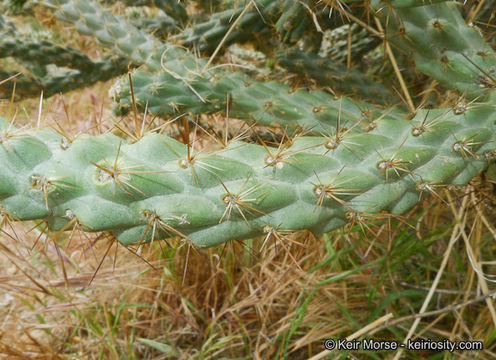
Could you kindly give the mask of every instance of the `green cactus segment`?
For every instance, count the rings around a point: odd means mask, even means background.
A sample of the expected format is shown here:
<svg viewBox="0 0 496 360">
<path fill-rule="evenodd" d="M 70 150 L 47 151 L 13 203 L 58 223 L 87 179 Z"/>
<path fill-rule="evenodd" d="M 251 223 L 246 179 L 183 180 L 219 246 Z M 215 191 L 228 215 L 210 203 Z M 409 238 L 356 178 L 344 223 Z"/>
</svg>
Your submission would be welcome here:
<svg viewBox="0 0 496 360">
<path fill-rule="evenodd" d="M 169 16 L 173 18 L 183 25 L 188 21 L 188 16 L 185 8 L 183 5 L 184 2 L 182 2 L 175 0 L 153 0 L 153 4 L 157 7 L 163 11 Z M 128 1 L 129 5 L 136 6 L 140 6 L 140 1 L 129 0 Z M 150 1 L 141 1 L 143 3 L 150 3 Z"/>
<path fill-rule="evenodd" d="M 16 34 L 16 30 L 12 22 L 2 16 L 1 12 L 0 14 L 0 32 L 2 35 L 3 36 L 15 36 Z"/>
<path fill-rule="evenodd" d="M 93 84 L 99 81 L 106 81 L 122 74 L 128 71 L 128 60 L 120 58 L 106 58 L 101 60 L 87 63 L 82 62 L 78 64 L 84 67 L 80 70 L 65 70 L 54 73 L 48 73 L 41 77 L 21 75 L 14 80 L 3 84 L 0 88 L 0 98 L 9 98 L 12 96 L 15 82 L 15 93 L 16 97 L 26 97 L 39 96 L 42 90 L 45 98 L 58 93 L 70 91 Z M 17 73 L 9 73 L 0 71 L 0 78 L 5 79 Z M 46 58 L 40 61 L 50 62 L 50 58 Z"/>
<path fill-rule="evenodd" d="M 62 21 L 73 24 L 79 33 L 96 37 L 102 46 L 109 48 L 117 55 L 127 58 L 137 65 L 146 65 L 150 72 L 162 70 L 162 59 L 173 61 L 179 57 L 183 59 L 188 57 L 190 63 L 195 61 L 194 57 L 190 55 L 181 47 L 175 44 L 163 43 L 155 37 L 126 22 L 122 17 L 113 14 L 97 2 L 88 0 L 47 0 L 49 5 L 55 12 L 57 18 Z M 176 72 L 179 76 L 183 76 L 190 70 L 184 67 L 179 71 L 176 67 Z"/>
<path fill-rule="evenodd" d="M 405 50 L 410 50 L 416 65 L 419 70 L 431 76 L 445 86 L 449 88 L 455 88 L 463 93 L 467 93 L 471 96 L 481 95 L 485 89 L 495 87 L 496 55 L 492 48 L 486 43 L 479 32 L 466 24 L 460 13 L 459 4 L 452 2 L 447 2 L 432 5 L 408 7 L 402 6 L 395 9 L 395 16 L 389 16 L 384 10 L 383 15 L 384 20 L 389 19 L 389 40 Z M 377 8 L 383 5 L 377 4 Z"/>
<path fill-rule="evenodd" d="M 126 14 L 131 24 L 137 28 L 145 31 L 152 34 L 157 37 L 166 38 L 170 33 L 176 29 L 177 25 L 176 21 L 161 10 L 160 10 L 153 16 L 149 16 L 147 12 L 143 11 L 143 9 L 135 7 L 127 7 L 126 10 Z"/>
<path fill-rule="evenodd" d="M 171 38 L 175 41 L 177 41 L 186 46 L 195 47 L 201 51 L 211 51 L 215 50 L 235 21 L 245 9 L 241 4 L 234 9 L 229 9 L 213 14 L 204 22 L 198 23 L 185 29 L 182 33 Z M 253 39 L 268 33 L 268 28 L 265 21 L 269 21 L 274 17 L 278 7 L 277 1 L 269 0 L 262 0 L 257 2 L 257 6 L 252 6 L 243 15 L 234 29 L 224 43 L 224 46 L 234 43 Z"/>
<path fill-rule="evenodd" d="M 0 2 L 0 6 L 4 5 L 3 6 L 11 12 L 15 14 L 18 13 L 22 12 L 25 8 L 29 8 L 29 4 L 26 4 L 28 0 L 4 0 L 2 5 L 1 3 Z"/>
<path fill-rule="evenodd" d="M 298 137 L 278 148 L 234 142 L 221 151 L 214 153 L 193 153 L 189 159 L 186 146 L 164 135 L 148 134 L 135 143 L 129 143 L 111 134 L 94 137 L 85 135 L 70 141 L 52 130 L 32 131 L 17 130 L 2 119 L 0 126 L 0 162 L 4 166 L 0 178 L 0 203 L 3 212 L 15 220 L 44 219 L 54 231 L 78 224 L 86 231 L 110 231 L 121 243 L 128 244 L 175 236 L 184 238 L 203 248 L 231 240 L 248 238 L 273 229 L 293 230 L 308 229 L 314 232 L 326 232 L 346 224 L 351 218 L 357 220 L 365 215 L 385 211 L 400 214 L 415 205 L 420 197 L 446 184 L 463 185 L 485 167 L 496 150 L 493 107 L 479 105 L 462 113 L 445 110 L 420 111 L 413 120 L 380 119 L 368 133 L 341 133 L 326 137 Z"/>
<path fill-rule="evenodd" d="M 369 79 L 362 73 L 354 69 L 349 69 L 345 66 L 338 63 L 332 62 L 327 58 L 321 57 L 315 54 L 309 53 L 295 49 L 277 52 L 277 59 L 280 65 L 295 74 L 302 74 L 310 79 L 314 80 L 318 85 L 331 88 L 339 93 L 356 98 L 360 98 L 375 101 L 373 102 L 384 103 L 400 102 L 396 95 L 391 93 L 383 84 Z"/>
<path fill-rule="evenodd" d="M 148 103 L 148 107 L 153 113 L 163 115 L 176 115 L 185 112 L 202 113 L 211 113 L 223 111 L 227 108 L 227 97 L 231 101 L 230 112 L 234 116 L 266 125 L 277 125 L 285 127 L 299 127 L 320 132 L 327 132 L 336 127 L 339 111 L 339 101 L 324 91 L 318 91 L 311 93 L 304 91 L 291 92 L 289 87 L 277 82 L 258 82 L 245 77 L 238 73 L 230 73 L 222 69 L 216 69 L 200 74 L 205 65 L 206 61 L 193 56 L 177 45 L 163 44 L 153 37 L 122 21 L 120 17 L 113 15 L 99 5 L 85 0 L 68 1 L 60 0 L 48 0 L 57 6 L 57 18 L 75 24 L 77 30 L 85 34 L 94 34 L 103 45 L 112 46 L 116 53 L 131 58 L 136 64 L 146 64 L 149 70 L 157 72 L 153 74 L 142 71 L 136 72 L 133 78 L 133 83 L 138 109 L 143 111 Z M 366 116 L 381 115 L 374 105 L 346 100 L 342 102 L 341 123 L 354 123 Z M 123 89 L 118 98 L 118 112 L 122 114 L 130 110 L 131 96 L 128 84 L 123 84 Z"/>
<path fill-rule="evenodd" d="M 435 4 L 442 3 L 449 1 L 450 0 L 431 0 L 427 1 L 423 0 L 389 0 L 388 3 L 394 8 L 406 8 L 419 7 L 427 5 L 431 5 Z"/>
<path fill-rule="evenodd" d="M 37 41 L 29 39 L 15 38 L 4 38 L 0 40 L 0 58 L 4 58 L 10 56 L 22 61 L 29 62 L 34 62 L 41 66 L 52 64 L 61 67 L 76 69 L 87 72 L 93 72 L 94 68 L 102 65 L 96 64 L 85 54 L 75 49 L 69 47 L 56 45 L 49 41 Z"/>
<path fill-rule="evenodd" d="M 186 59 L 179 58 L 166 64 L 167 71 L 154 74 L 138 71 L 132 76 L 134 93 L 138 109 L 143 111 L 147 105 L 150 112 L 154 114 L 175 116 L 189 111 L 196 114 L 224 112 L 229 108 L 229 116 L 242 119 L 249 122 L 267 126 L 276 126 L 286 128 L 300 128 L 311 131 L 316 135 L 330 133 L 335 129 L 339 118 L 342 125 L 351 126 L 361 120 L 365 123 L 367 119 L 371 122 L 384 114 L 373 105 L 347 99 L 338 99 L 323 91 L 310 92 L 303 90 L 292 92 L 287 85 L 277 82 L 252 82 L 239 73 L 226 73 L 221 77 L 204 76 L 200 77 L 193 73 L 185 77 L 178 77 L 174 69 L 183 70 Z M 124 114 L 130 111 L 132 103 L 129 83 L 123 79 L 120 95 L 117 99 L 118 106 L 117 113 Z M 389 114 L 388 118 L 399 118 L 399 115 Z M 194 69 L 202 66 L 191 64 L 189 68 Z M 229 98 L 229 107 L 226 105 Z"/>
<path fill-rule="evenodd" d="M 377 37 L 369 36 L 368 32 L 357 24 L 346 24 L 331 30 L 327 30 L 324 34 L 321 48 L 318 54 L 322 57 L 329 58 L 336 62 L 346 64 L 348 56 L 348 47 L 349 49 L 352 62 L 360 62 L 365 55 L 380 45 L 382 40 Z M 351 40 L 347 39 L 349 35 L 351 35 Z"/>
<path fill-rule="evenodd" d="M 169 16 L 183 24 L 187 23 L 187 13 L 183 3 L 176 0 L 118 0 L 128 6 L 155 6 L 164 12 Z M 115 0 L 105 0 L 104 3 L 113 3 L 118 2 Z"/>
<path fill-rule="evenodd" d="M 0 58 L 13 57 L 19 65 L 24 67 L 22 75 L 0 87 L 0 98 L 9 98 L 13 95 L 14 81 L 16 85 L 16 98 L 38 96 L 43 91 L 45 97 L 93 84 L 99 81 L 105 81 L 125 73 L 129 67 L 129 62 L 126 58 L 108 57 L 95 61 L 82 52 L 70 47 L 57 45 L 47 40 L 36 40 L 20 35 L 12 24 L 0 16 Z M 8 71 L 0 71 L 0 77 L 4 79 L 18 73 L 10 66 Z M 27 75 L 25 69 L 29 70 L 32 75 Z"/>
<path fill-rule="evenodd" d="M 75 25 L 77 31 L 82 34 L 95 36 L 102 46 L 107 47 L 112 49 L 116 55 L 126 57 L 131 61 L 138 65 L 146 64 L 151 71 L 159 70 L 161 67 L 161 62 L 162 54 L 166 51 L 169 58 L 173 56 L 177 53 L 184 53 L 184 51 L 169 44 L 164 44 L 150 34 L 145 33 L 133 26 L 129 24 L 121 17 L 111 13 L 97 2 L 84 0 L 47 0 L 48 6 L 55 10 L 57 18 L 61 20 Z"/>
<path fill-rule="evenodd" d="M 291 92 L 289 87 L 276 82 L 266 83 L 254 81 L 239 74 L 233 74 L 221 69 L 215 69 L 199 75 L 205 64 L 204 60 L 196 58 L 178 46 L 160 43 L 154 38 L 123 22 L 121 18 L 113 15 L 99 5 L 85 0 L 72 1 L 50 0 L 57 8 L 57 18 L 75 24 L 77 29 L 84 34 L 94 34 L 103 45 L 111 46 L 116 53 L 131 58 L 136 64 L 146 64 L 150 71 L 157 71 L 154 75 L 144 72 L 137 72 L 133 78 L 138 109 L 143 111 L 148 103 L 151 112 L 162 115 L 176 115 L 187 111 L 195 113 L 210 113 L 224 111 L 227 107 L 227 97 L 231 101 L 230 114 L 254 122 L 266 125 L 277 125 L 285 127 L 298 127 L 315 130 L 316 134 L 329 132 L 336 127 L 339 111 L 338 101 L 323 91 L 311 93 L 304 91 Z M 341 123 L 355 123 L 366 116 L 382 116 L 374 105 L 346 100 L 342 102 Z M 120 113 L 125 113 L 130 110 L 131 99 L 129 85 L 124 83 L 123 90 L 117 99 Z"/>
<path fill-rule="evenodd" d="M 276 30 L 280 35 L 283 42 L 294 43 L 301 39 L 307 30 L 315 26 L 309 14 L 307 9 L 310 9 L 310 3 L 306 0 L 299 1 L 287 0 L 283 0 L 281 5 L 282 13 L 275 25 Z"/>
<path fill-rule="evenodd" d="M 202 9 L 213 10 L 214 10 L 220 7 L 225 3 L 232 5 L 232 1 L 214 0 L 196 0 L 194 1 L 198 4 L 196 5 Z"/>
</svg>

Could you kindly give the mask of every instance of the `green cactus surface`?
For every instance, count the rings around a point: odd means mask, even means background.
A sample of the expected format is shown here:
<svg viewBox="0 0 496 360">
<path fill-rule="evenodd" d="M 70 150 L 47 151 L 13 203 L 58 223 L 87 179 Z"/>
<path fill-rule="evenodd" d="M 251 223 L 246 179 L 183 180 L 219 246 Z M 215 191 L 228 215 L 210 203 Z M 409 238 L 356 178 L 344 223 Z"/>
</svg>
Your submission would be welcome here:
<svg viewBox="0 0 496 360">
<path fill-rule="evenodd" d="M 337 63 L 346 64 L 348 56 L 348 46 L 349 44 L 350 59 L 355 62 L 360 62 L 363 57 L 372 50 L 378 47 L 381 42 L 381 38 L 368 36 L 367 31 L 356 24 L 352 25 L 343 25 L 334 29 L 326 31 L 323 36 L 322 46 L 319 51 L 319 55 L 322 57 L 328 58 Z M 349 35 L 351 39 L 347 39 Z"/>
<path fill-rule="evenodd" d="M 127 57 L 137 64 L 146 64 L 148 71 L 137 71 L 132 78 L 137 107 L 142 111 L 147 107 L 155 115 L 177 115 L 185 112 L 202 113 L 212 113 L 222 111 L 227 108 L 227 98 L 231 101 L 230 111 L 235 116 L 264 125 L 278 125 L 284 127 L 299 127 L 320 132 L 334 129 L 340 116 L 343 123 L 353 123 L 365 117 L 381 116 L 381 111 L 371 104 L 349 100 L 342 101 L 342 113 L 338 108 L 338 101 L 331 95 L 323 91 L 310 92 L 301 90 L 293 93 L 288 85 L 278 82 L 270 82 L 258 81 L 245 77 L 239 72 L 233 72 L 215 68 L 209 71 L 204 71 L 206 60 L 194 56 L 179 46 L 169 43 L 161 43 L 155 38 L 124 22 L 122 18 L 114 15 L 100 5 L 84 0 L 49 0 L 55 7 L 57 17 L 64 21 L 74 24 L 79 32 L 86 35 L 93 35 L 105 46 L 111 47 L 120 56 Z M 122 93 L 118 97 L 118 113 L 124 114 L 131 110 L 131 91 L 128 83 L 122 83 Z M 389 112 L 401 112 L 395 109 Z"/>
<path fill-rule="evenodd" d="M 20 76 L 15 78 L 15 98 L 38 97 L 42 91 L 45 97 L 91 85 L 99 81 L 105 81 L 125 73 L 129 68 L 130 62 L 126 58 L 114 56 L 107 56 L 99 60 L 93 60 L 83 52 L 68 46 L 58 45 L 48 40 L 39 40 L 34 37 L 24 36 L 19 33 L 12 23 L 7 21 L 0 14 L 0 59 L 14 58 L 20 70 L 0 71 L 0 75 L 3 80 L 20 72 Z M 9 82 L 0 87 L 0 98 L 10 98 L 14 89 L 14 82 Z M 29 69 L 28 73 L 23 68 Z"/>
<path fill-rule="evenodd" d="M 181 23 L 185 24 L 187 20 L 187 13 L 183 2 L 175 0 L 123 0 L 118 1 L 128 6 L 155 6 L 177 21 Z M 113 0 L 105 0 L 106 3 L 116 3 L 117 1 Z"/>
<path fill-rule="evenodd" d="M 422 1 L 393 1 L 392 6 L 395 15 L 391 16 L 385 9 L 379 13 L 385 19 L 389 19 L 387 32 L 389 41 L 412 55 L 418 70 L 429 75 L 448 88 L 457 88 L 461 93 L 473 96 L 479 96 L 487 92 L 486 89 L 495 87 L 494 80 L 494 69 L 496 62 L 493 49 L 484 40 L 479 32 L 472 26 L 468 26 L 461 15 L 457 2 L 443 2 L 432 5 L 423 5 Z M 374 5 L 378 8 L 382 6 L 378 3 Z"/>
<path fill-rule="evenodd" d="M 233 9 L 225 10 L 211 15 L 206 21 L 189 26 L 181 33 L 174 36 L 172 40 L 179 42 L 185 46 L 194 47 L 202 51 L 211 51 L 215 50 L 236 19 L 240 16 L 244 9 L 241 5 Z M 278 8 L 277 1 L 269 0 L 262 0 L 257 3 L 257 7 L 252 6 L 240 19 L 237 25 L 223 44 L 225 46 L 237 42 L 249 40 L 261 36 L 267 36 L 268 32 L 268 28 L 265 21 L 270 21 L 274 18 Z"/>
<path fill-rule="evenodd" d="M 126 13 L 127 17 L 131 23 L 133 25 L 139 29 L 142 29 L 149 33 L 153 34 L 154 36 L 159 37 L 166 38 L 178 25 L 176 21 L 161 10 L 159 9 L 154 16 L 148 16 L 148 14 L 140 8 L 134 7 L 126 7 Z"/>
<path fill-rule="evenodd" d="M 93 84 L 99 81 L 105 81 L 111 79 L 124 73 L 128 70 L 128 60 L 121 58 L 110 57 L 97 61 L 90 61 L 84 65 L 85 69 L 77 70 L 73 69 L 69 70 L 64 70 L 57 73 L 48 73 L 42 76 L 34 76 L 22 75 L 15 78 L 15 94 L 17 98 L 25 98 L 35 96 L 39 96 L 43 91 L 44 97 L 48 97 L 58 93 L 65 92 Z M 14 92 L 14 81 L 4 84 L 0 89 L 0 98 L 9 98 Z M 0 71 L 0 78 L 5 79 L 17 74 L 17 72 L 6 72 Z"/>
<path fill-rule="evenodd" d="M 370 79 L 360 72 L 355 69 L 349 69 L 345 66 L 313 53 L 309 53 L 296 49 L 292 49 L 288 51 L 278 51 L 277 56 L 278 63 L 291 72 L 297 74 L 301 74 L 307 78 L 313 80 L 319 85 L 325 87 L 330 87 L 340 93 L 355 98 L 360 98 L 372 100 L 379 103 L 399 103 L 400 101 L 397 96 L 393 93 L 383 84 Z"/>
<path fill-rule="evenodd" d="M 21 131 L 2 121 L 0 160 L 4 167 L 0 180 L 0 202 L 4 213 L 17 220 L 44 219 L 53 230 L 66 229 L 77 224 L 87 231 L 109 231 L 122 243 L 127 244 L 178 235 L 201 247 L 209 247 L 229 240 L 248 238 L 272 229 L 296 230 L 307 229 L 316 232 L 326 232 L 368 215 L 386 211 L 397 215 L 411 208 L 422 196 L 445 184 L 463 185 L 485 167 L 496 151 L 493 106 L 476 106 L 456 115 L 452 109 L 420 112 L 413 120 L 383 119 L 377 122 L 375 128 L 365 133 L 339 133 L 326 137 L 298 137 L 289 139 L 276 148 L 267 146 L 234 142 L 221 151 L 210 153 L 188 152 L 187 146 L 164 135 L 150 134 L 131 144 L 111 134 L 94 137 L 83 135 L 71 141 L 53 130 Z"/>
<path fill-rule="evenodd" d="M 281 5 L 282 9 L 282 14 L 275 24 L 276 29 L 280 36 L 283 42 L 295 42 L 301 39 L 306 31 L 308 31 L 313 25 L 311 17 L 308 14 L 308 10 L 304 7 L 310 8 L 310 2 L 306 0 L 301 1 L 284 0 Z"/>
</svg>

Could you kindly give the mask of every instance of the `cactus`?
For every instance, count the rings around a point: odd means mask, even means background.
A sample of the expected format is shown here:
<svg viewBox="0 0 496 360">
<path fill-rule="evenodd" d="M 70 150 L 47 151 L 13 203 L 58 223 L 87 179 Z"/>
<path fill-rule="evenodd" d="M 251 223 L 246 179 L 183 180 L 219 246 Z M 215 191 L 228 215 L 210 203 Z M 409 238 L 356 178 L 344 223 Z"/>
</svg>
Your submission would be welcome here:
<svg viewBox="0 0 496 360">
<path fill-rule="evenodd" d="M 47 5 L 54 10 L 56 15 L 60 20 L 74 24 L 77 30 L 84 35 L 93 36 L 105 47 L 111 47 L 115 54 L 127 58 L 134 63 L 138 65 L 146 64 L 147 68 L 151 71 L 155 71 L 161 69 L 161 62 L 162 54 L 167 51 L 168 57 L 177 57 L 185 52 L 168 43 L 164 44 L 150 34 L 144 33 L 132 25 L 126 22 L 122 17 L 111 14 L 108 10 L 98 3 L 81 0 L 74 1 L 64 0 L 48 0 Z"/>
<path fill-rule="evenodd" d="M 98 5 L 82 0 L 72 1 L 50 0 L 56 10 L 57 16 L 62 20 L 75 24 L 77 30 L 87 35 L 94 35 L 105 46 L 110 46 L 120 56 L 127 57 L 137 64 L 145 64 L 150 72 L 138 71 L 134 73 L 133 82 L 138 109 L 143 110 L 147 104 L 150 111 L 158 115 L 175 115 L 184 111 L 211 113 L 226 109 L 226 101 L 228 97 L 233 101 L 231 108 L 233 115 L 265 125 L 278 124 L 283 127 L 295 127 L 312 128 L 316 131 L 329 131 L 337 124 L 339 101 L 323 91 L 311 93 L 304 91 L 291 93 L 289 86 L 276 82 L 257 82 L 238 73 L 227 72 L 222 69 L 210 71 L 200 74 L 207 61 L 195 57 L 176 45 L 169 43 L 162 43 L 152 36 L 142 32 Z M 345 123 L 353 123 L 367 115 L 380 115 L 380 111 L 374 105 L 347 100 L 342 102 L 341 120 Z M 130 88 L 123 84 L 121 95 L 117 98 L 120 114 L 125 113 L 131 109 Z M 290 104 L 299 104 L 296 108 Z M 162 54 L 164 61 L 162 70 Z"/>
<path fill-rule="evenodd" d="M 16 34 L 16 30 L 13 24 L 2 16 L 1 12 L 0 15 L 0 32 L 5 36 L 15 36 Z"/>
<path fill-rule="evenodd" d="M 392 93 L 386 86 L 376 81 L 371 80 L 355 69 L 347 69 L 346 66 L 332 62 L 328 59 L 315 54 L 305 52 L 295 49 L 282 50 L 277 53 L 277 59 L 280 65 L 286 68 L 287 70 L 296 74 L 301 74 L 315 81 L 319 86 L 326 87 L 330 87 L 338 92 L 355 98 L 370 99 L 378 103 L 396 103 L 400 102 L 396 95 Z"/>
<path fill-rule="evenodd" d="M 128 70 L 128 64 L 126 59 L 109 57 L 98 61 L 90 62 L 85 71 L 75 70 L 66 70 L 56 73 L 49 73 L 43 76 L 30 76 L 22 75 L 15 78 L 15 94 L 16 98 L 25 98 L 39 95 L 43 91 L 44 97 L 48 97 L 58 93 L 65 92 L 94 84 L 99 81 L 106 81 L 124 73 Z M 0 98 L 10 98 L 14 92 L 14 82 L 9 82 L 0 87 Z M 18 72 L 6 72 L 0 71 L 0 78 L 4 79 L 9 78 Z"/>
<path fill-rule="evenodd" d="M 176 0 L 120 0 L 123 4 L 130 6 L 151 6 L 153 5 L 164 12 L 167 15 L 171 17 L 177 21 L 181 24 L 185 24 L 187 21 L 187 13 L 183 3 Z M 114 3 L 118 1 L 112 0 L 105 0 L 106 3 Z"/>
<path fill-rule="evenodd" d="M 195 152 L 190 144 L 183 144 L 165 135 L 156 133 L 139 134 L 130 142 L 111 134 L 97 136 L 83 135 L 73 139 L 51 129 L 37 130 L 18 129 L 7 119 L 0 120 L 0 160 L 5 170 L 0 173 L 0 201 L 2 214 L 13 220 L 44 220 L 52 230 L 61 231 L 78 226 L 87 231 L 108 231 L 125 245 L 177 236 L 199 247 L 209 247 L 234 239 L 244 239 L 274 231 L 308 229 L 316 233 L 329 231 L 349 223 L 362 223 L 368 216 L 382 212 L 402 214 L 416 204 L 421 197 L 447 185 L 464 185 L 496 158 L 494 93 L 489 69 L 496 64 L 496 56 L 481 37 L 464 23 L 454 7 L 447 3 L 426 6 L 415 0 L 395 0 L 387 8 L 398 16 L 387 25 L 389 40 L 405 49 L 419 52 L 414 59 L 418 67 L 446 86 L 460 90 L 467 97 L 451 108 L 419 109 L 412 116 L 398 108 L 385 109 L 366 102 L 334 97 L 326 91 L 292 90 L 289 86 L 276 80 L 266 81 L 221 68 L 206 68 L 206 61 L 171 43 L 165 43 L 127 23 L 98 4 L 87 0 L 47 0 L 60 19 L 74 24 L 80 33 L 94 36 L 117 55 L 144 68 L 131 76 L 137 108 L 164 115 L 212 113 L 221 112 L 229 105 L 230 115 L 259 125 L 288 127 L 276 147 L 266 143 L 250 144 L 233 140 L 220 150 L 212 152 Z M 121 112 L 130 111 L 132 104 L 130 88 L 121 83 L 123 89 L 117 99 Z M 358 81 L 358 72 L 353 72 L 354 85 L 363 93 L 372 85 L 366 80 Z M 405 36 L 395 40 L 390 34 L 402 24 L 405 28 Z M 282 50 L 288 56 L 299 56 L 303 63 L 311 61 L 300 53 Z M 435 27 L 421 38 L 418 28 L 428 25 Z M 282 9 L 282 19 L 297 8 Z M 442 67 L 444 55 L 450 59 L 447 69 Z M 414 20 L 407 16 L 407 10 L 416 13 Z M 385 10 L 377 12 L 387 23 Z M 457 33 L 469 37 L 457 41 Z M 299 37 L 292 30 L 289 39 Z M 478 77 L 484 77 L 484 90 Z M 316 69 L 311 77 L 319 79 Z"/>
<path fill-rule="evenodd" d="M 232 102 L 230 109 L 233 115 L 265 125 L 278 124 L 283 127 L 294 127 L 311 128 L 317 131 L 328 131 L 336 126 L 338 115 L 338 101 L 325 92 L 309 93 L 305 91 L 291 92 L 288 86 L 277 82 L 257 82 L 238 73 L 230 73 L 222 69 L 209 71 L 201 74 L 206 62 L 191 55 L 181 48 L 171 43 L 161 43 L 153 37 L 140 31 L 100 6 L 86 1 L 50 0 L 56 10 L 57 15 L 61 20 L 75 24 L 77 30 L 87 35 L 93 34 L 105 46 L 110 46 L 120 56 L 126 56 L 138 64 L 145 64 L 150 72 L 138 71 L 132 76 L 138 110 L 143 110 L 147 106 L 152 113 L 162 116 L 166 114 L 173 116 L 185 111 L 209 113 L 216 112 L 226 109 L 228 96 Z M 354 123 L 366 115 L 370 117 L 382 115 L 380 110 L 370 104 L 347 100 L 342 102 L 341 122 L 346 123 Z M 118 113 L 123 114 L 131 109 L 130 88 L 123 83 L 121 94 L 118 98 Z M 160 63 L 164 54 L 164 64 Z M 298 104 L 297 108 L 290 104 Z"/>
<path fill-rule="evenodd" d="M 308 13 L 311 4 L 308 0 L 296 1 L 288 0 L 284 0 L 281 5 L 282 9 L 282 13 L 275 25 L 275 27 L 283 42 L 293 43 L 298 41 L 304 37 L 305 33 L 312 29 L 314 25 L 311 18 Z M 319 32 L 311 32 L 315 34 L 317 39 L 316 42 L 320 44 L 320 39 Z"/>
<path fill-rule="evenodd" d="M 319 51 L 319 56 L 329 58 L 336 62 L 346 64 L 348 55 L 348 32 L 351 32 L 351 42 L 350 51 L 352 60 L 356 61 L 360 61 L 362 57 L 375 48 L 381 43 L 380 39 L 376 37 L 372 37 L 368 36 L 367 31 L 356 24 L 344 25 L 332 30 L 329 30 L 324 33 L 321 49 Z"/>
<path fill-rule="evenodd" d="M 33 71 L 35 76 L 22 75 L 16 79 L 16 97 L 22 97 L 39 96 L 42 90 L 46 97 L 58 93 L 76 89 L 100 81 L 105 81 L 126 72 L 128 68 L 128 62 L 125 58 L 109 57 L 96 61 L 91 60 L 88 56 L 81 52 L 69 47 L 56 45 L 49 41 L 44 40 L 40 41 L 20 38 L 13 39 L 5 38 L 0 41 L 0 58 L 13 57 Z M 0 90 L 0 97 L 7 98 L 11 96 L 13 89 L 13 83 L 6 83 Z M 56 72 L 46 70 L 45 65 L 54 65 L 61 68 L 68 68 L 73 69 Z M 15 73 L 0 72 L 3 79 L 7 78 Z"/>
<path fill-rule="evenodd" d="M 278 126 L 284 128 L 301 128 L 311 130 L 316 133 L 330 132 L 337 126 L 338 118 L 347 126 L 351 126 L 359 120 L 369 121 L 382 115 L 381 110 L 370 104 L 346 99 L 341 101 L 324 91 L 309 92 L 304 90 L 291 92 L 289 87 L 279 82 L 255 82 L 246 84 L 246 79 L 241 73 L 227 73 L 212 84 L 207 77 L 188 77 L 185 81 L 171 74 L 178 66 L 181 70 L 186 62 L 180 58 L 173 62 L 167 62 L 168 70 L 155 74 L 139 71 L 135 72 L 132 78 L 137 107 L 142 110 L 146 107 L 154 114 L 176 116 L 185 112 L 200 113 L 213 113 L 222 112 L 228 107 L 230 116 L 243 119 L 248 122 L 266 126 Z M 129 83 L 124 83 L 118 99 L 119 113 L 124 114 L 130 111 L 132 106 Z M 389 117 L 398 118 L 397 114 L 390 114 Z M 199 65 L 191 63 L 191 67 Z M 226 101 L 230 100 L 229 107 Z"/>
<path fill-rule="evenodd" d="M 309 229 L 315 232 L 324 232 L 345 225 L 350 217 L 356 218 L 385 210 L 397 215 L 409 209 L 426 193 L 443 184 L 463 185 L 484 168 L 496 149 L 494 127 L 494 109 L 490 106 L 480 106 L 457 115 L 451 109 L 420 112 L 413 121 L 384 119 L 377 121 L 375 129 L 363 134 L 343 132 L 325 137 L 295 137 L 284 142 L 278 148 L 233 142 L 219 153 L 188 153 L 187 146 L 164 135 L 149 134 L 132 144 L 110 134 L 97 137 L 83 136 L 71 140 L 51 130 L 33 132 L 17 130 L 4 121 L 2 125 L 0 157 L 5 169 L 0 182 L 0 196 L 3 212 L 18 220 L 44 219 L 55 231 L 78 223 L 87 231 L 109 231 L 120 241 L 126 244 L 178 235 L 190 240 L 197 246 L 212 246 L 235 238 L 240 239 L 262 234 L 265 229 Z"/>
<path fill-rule="evenodd" d="M 159 37 L 166 38 L 170 32 L 174 30 L 178 25 L 176 21 L 161 10 L 159 9 L 155 16 L 148 16 L 147 12 L 140 8 L 136 7 L 127 7 L 126 10 L 126 14 L 130 22 L 136 27 L 154 35 L 154 36 Z"/>
<path fill-rule="evenodd" d="M 58 93 L 76 89 L 85 86 L 93 84 L 99 81 L 105 81 L 122 74 L 128 70 L 129 61 L 121 57 L 109 56 L 97 61 L 91 60 L 86 54 L 71 47 L 57 45 L 50 41 L 26 37 L 19 34 L 13 24 L 7 21 L 0 15 L 0 59 L 10 57 L 16 59 L 17 63 L 30 70 L 33 76 L 24 74 L 16 78 L 16 98 L 38 96 L 43 91 L 45 97 Z M 9 98 L 13 91 L 13 83 L 6 83 L 0 90 L 0 98 Z M 0 76 L 5 79 L 13 75 L 18 71 L 1 71 Z M 47 66 L 52 66 L 49 70 Z"/>
<path fill-rule="evenodd" d="M 483 39 L 477 30 L 467 25 L 459 12 L 457 3 L 451 2 L 443 2 L 433 5 L 423 5 L 423 1 L 410 0 L 392 2 L 392 10 L 396 16 L 392 16 L 384 10 L 378 13 L 384 18 L 389 18 L 387 32 L 389 41 L 402 49 L 411 53 L 418 69 L 435 79 L 448 88 L 456 88 L 462 93 L 472 96 L 478 96 L 484 93 L 486 88 L 495 86 L 491 75 L 494 71 L 494 51 Z M 375 6 L 379 9 L 380 5 L 376 2 Z"/>
<path fill-rule="evenodd" d="M 193 46 L 202 51 L 214 51 L 224 36 L 229 30 L 233 23 L 240 15 L 244 11 L 243 7 L 239 6 L 235 8 L 222 11 L 211 15 L 208 20 L 189 27 L 183 32 L 174 36 L 172 40 L 176 41 L 185 46 Z M 268 21 L 275 16 L 277 8 L 277 1 L 265 0 L 261 0 L 256 8 L 252 6 L 241 18 L 239 22 L 224 44 L 225 47 L 234 42 L 239 42 L 254 38 L 268 33 L 268 28 L 264 21 Z"/>
<path fill-rule="evenodd" d="M 28 3 L 27 5 L 28 0 L 4 0 L 4 6 L 10 11 L 14 13 L 18 13 L 23 11 L 30 7 Z"/>
</svg>

